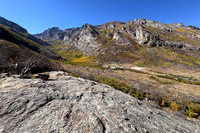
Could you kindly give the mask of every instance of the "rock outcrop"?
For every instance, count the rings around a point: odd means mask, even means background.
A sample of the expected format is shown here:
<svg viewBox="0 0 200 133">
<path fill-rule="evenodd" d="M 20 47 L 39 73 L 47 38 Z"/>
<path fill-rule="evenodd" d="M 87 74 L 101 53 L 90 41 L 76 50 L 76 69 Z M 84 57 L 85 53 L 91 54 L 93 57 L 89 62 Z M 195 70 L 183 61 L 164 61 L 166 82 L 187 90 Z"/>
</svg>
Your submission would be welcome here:
<svg viewBox="0 0 200 133">
<path fill-rule="evenodd" d="M 143 132 L 147 133 L 152 132 L 173 132 L 196 133 L 200 131 L 200 126 L 196 124 L 155 108 L 147 102 L 140 101 L 128 95 L 118 91 L 107 85 L 101 84 L 88 80 L 80 78 L 74 78 L 63 72 L 51 72 L 49 81 L 45 81 L 38 79 L 20 79 L 15 76 L 7 77 L 0 79 L 0 132 L 4 133 L 9 132 L 20 132 L 18 133 L 27 132 L 31 133 L 38 132 Z"/>
<path fill-rule="evenodd" d="M 144 19 L 135 19 L 134 22 L 134 24 L 138 25 L 142 25 L 149 26 L 162 29 L 166 30 L 170 30 L 170 28 L 165 24 L 155 21 Z"/>
<path fill-rule="evenodd" d="M 62 39 L 62 34 L 61 36 L 62 30 L 57 27 L 53 27 L 51 28 L 50 28 L 46 30 L 45 30 L 43 34 L 37 34 L 34 36 L 41 38 L 39 39 L 47 40 L 54 39 L 52 40 L 57 40 Z"/>
</svg>

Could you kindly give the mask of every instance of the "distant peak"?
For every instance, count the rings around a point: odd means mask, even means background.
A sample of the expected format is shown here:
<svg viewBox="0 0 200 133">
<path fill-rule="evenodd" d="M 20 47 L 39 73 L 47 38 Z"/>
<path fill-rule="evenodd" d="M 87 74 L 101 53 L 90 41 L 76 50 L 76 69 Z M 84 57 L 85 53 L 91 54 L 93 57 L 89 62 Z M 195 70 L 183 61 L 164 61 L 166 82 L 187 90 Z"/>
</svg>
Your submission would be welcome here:
<svg viewBox="0 0 200 133">
<path fill-rule="evenodd" d="M 166 24 L 151 20 L 143 19 L 135 19 L 134 22 L 134 24 L 138 24 L 143 25 L 150 26 L 163 29 L 168 29 L 169 31 L 169 28 L 178 27 L 185 27 L 182 23 L 178 23 Z"/>
<path fill-rule="evenodd" d="M 51 27 L 53 28 L 48 28 L 48 30 L 57 31 L 62 31 L 60 28 L 56 27 Z"/>
<path fill-rule="evenodd" d="M 117 26 L 117 25 L 126 24 L 124 22 L 116 21 L 112 21 L 105 23 L 101 25 L 96 26 L 98 27 L 105 28 L 113 28 Z"/>
<path fill-rule="evenodd" d="M 86 23 L 82 26 L 93 26 L 91 24 L 87 23 Z"/>
<path fill-rule="evenodd" d="M 92 28 L 94 26 L 92 25 L 87 23 L 85 24 L 80 28 Z"/>
<path fill-rule="evenodd" d="M 159 22 L 146 19 L 136 19 L 135 18 L 134 23 L 139 24 L 153 23 L 161 23 Z"/>
</svg>

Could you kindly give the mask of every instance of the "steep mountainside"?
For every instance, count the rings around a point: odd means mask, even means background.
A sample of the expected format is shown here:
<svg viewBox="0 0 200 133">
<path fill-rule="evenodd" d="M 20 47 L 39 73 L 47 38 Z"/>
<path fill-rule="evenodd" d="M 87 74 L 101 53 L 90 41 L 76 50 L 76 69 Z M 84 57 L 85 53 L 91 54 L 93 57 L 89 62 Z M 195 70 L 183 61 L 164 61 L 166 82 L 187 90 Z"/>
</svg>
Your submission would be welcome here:
<svg viewBox="0 0 200 133">
<path fill-rule="evenodd" d="M 44 46 L 48 46 L 51 44 L 48 44 L 48 43 L 41 40 L 37 38 L 36 38 L 27 32 L 27 30 L 15 23 L 5 19 L 6 18 L 0 17 L 0 24 L 1 28 L 3 27 L 8 29 L 13 32 L 21 36 L 22 37 L 26 38 L 27 39 L 36 42 L 34 43 L 39 43 L 39 44 Z"/>
<path fill-rule="evenodd" d="M 17 24 L 8 20 L 4 19 L 6 18 L 0 17 L 0 23 L 4 25 L 9 27 L 14 30 L 22 33 L 27 33 L 27 30 L 23 28 Z"/>
<path fill-rule="evenodd" d="M 118 132 L 161 133 L 169 132 L 186 133 L 198 133 L 200 129 L 199 125 L 194 122 L 191 122 L 170 114 L 166 112 L 162 111 L 151 105 L 151 102 L 140 101 L 109 86 L 92 81 L 80 78 L 75 78 L 70 76 L 66 73 L 60 72 L 50 72 L 50 80 L 44 81 L 37 79 L 21 79 L 14 77 L 0 78 L 0 121 L 0 132 L 4 133 L 11 132 L 21 133 L 22 132 L 74 132 L 99 132 L 103 133 Z"/>
<path fill-rule="evenodd" d="M 63 31 L 58 28 L 53 28 L 47 30 L 43 33 L 35 35 L 37 37 L 50 43 L 55 45 L 54 49 L 58 51 L 57 52 L 65 50 L 69 52 L 69 50 L 73 51 L 74 49 L 82 51 L 84 55 L 93 57 L 97 60 L 101 62 L 113 62 L 124 63 L 131 62 L 137 65 L 145 65 L 147 64 L 156 66 L 161 65 L 166 65 L 181 64 L 189 66 L 200 66 L 200 32 L 199 28 L 192 26 L 185 26 L 181 23 L 169 24 L 165 24 L 154 21 L 142 19 L 136 19 L 135 21 L 119 22 L 112 21 L 98 26 L 94 26 L 89 24 L 86 24 L 79 28 L 67 29 Z"/>
<path fill-rule="evenodd" d="M 56 69 L 56 66 L 49 60 L 52 59 L 57 59 L 60 57 L 55 54 L 47 49 L 46 46 L 51 46 L 51 45 L 31 35 L 23 28 L 16 24 L 5 19 L 0 17 L 0 61 L 1 59 L 0 66 L 0 72 L 4 72 L 21 73 L 22 69 L 27 65 L 32 63 L 35 62 L 34 64 L 42 65 L 40 71 L 51 70 Z"/>
</svg>

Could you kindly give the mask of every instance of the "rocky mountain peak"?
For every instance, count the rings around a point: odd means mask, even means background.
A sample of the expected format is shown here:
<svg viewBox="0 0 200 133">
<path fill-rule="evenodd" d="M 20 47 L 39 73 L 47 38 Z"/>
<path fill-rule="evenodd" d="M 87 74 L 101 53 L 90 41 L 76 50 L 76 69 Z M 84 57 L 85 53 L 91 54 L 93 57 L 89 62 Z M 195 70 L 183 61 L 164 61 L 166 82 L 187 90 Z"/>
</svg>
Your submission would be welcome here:
<svg viewBox="0 0 200 133">
<path fill-rule="evenodd" d="M 42 33 L 33 35 L 41 39 L 46 40 L 50 39 L 54 40 L 58 40 L 62 38 L 64 36 L 60 36 L 60 33 L 64 32 L 63 31 L 57 27 L 51 27 L 53 28 L 49 28 Z"/>
<path fill-rule="evenodd" d="M 98 25 L 97 28 L 107 29 L 111 29 L 116 27 L 117 25 L 126 24 L 124 22 L 116 21 L 112 21 L 105 23 L 101 25 Z"/>
<path fill-rule="evenodd" d="M 169 27 L 165 24 L 155 21 L 144 19 L 135 19 L 134 22 L 134 24 L 139 25 L 137 24 L 142 25 L 149 26 L 162 29 L 166 29 L 169 30 Z"/>
<path fill-rule="evenodd" d="M 85 24 L 80 28 L 84 29 L 93 28 L 94 26 L 90 24 L 87 23 Z"/>
<path fill-rule="evenodd" d="M 53 28 L 49 28 L 43 32 L 47 33 L 55 33 L 62 32 L 62 30 L 57 27 L 51 27 Z"/>
<path fill-rule="evenodd" d="M 127 24 L 133 24 L 134 22 L 135 21 L 130 21 L 130 20 L 125 23 Z"/>
</svg>

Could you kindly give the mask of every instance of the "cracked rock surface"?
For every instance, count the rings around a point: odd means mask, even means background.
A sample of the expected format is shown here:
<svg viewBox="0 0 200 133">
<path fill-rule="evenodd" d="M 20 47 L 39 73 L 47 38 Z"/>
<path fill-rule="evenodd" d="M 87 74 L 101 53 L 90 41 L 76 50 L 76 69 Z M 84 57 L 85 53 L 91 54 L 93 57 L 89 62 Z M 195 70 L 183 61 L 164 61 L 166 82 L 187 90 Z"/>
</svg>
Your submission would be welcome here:
<svg viewBox="0 0 200 133">
<path fill-rule="evenodd" d="M 140 101 L 107 85 L 101 84 L 88 80 L 80 78 L 74 78 L 63 72 L 50 72 L 50 79 L 47 81 L 43 81 L 39 79 L 20 79 L 16 77 L 9 77 L 0 79 L 0 132 L 5 133 L 17 132 L 21 133 L 50 132 L 54 133 L 61 132 L 104 132 L 108 133 L 113 132 L 143 132 L 148 133 L 163 132 L 161 133 L 170 132 L 198 133 L 200 129 L 199 125 L 196 124 L 155 108 L 150 105 L 146 102 Z"/>
</svg>

